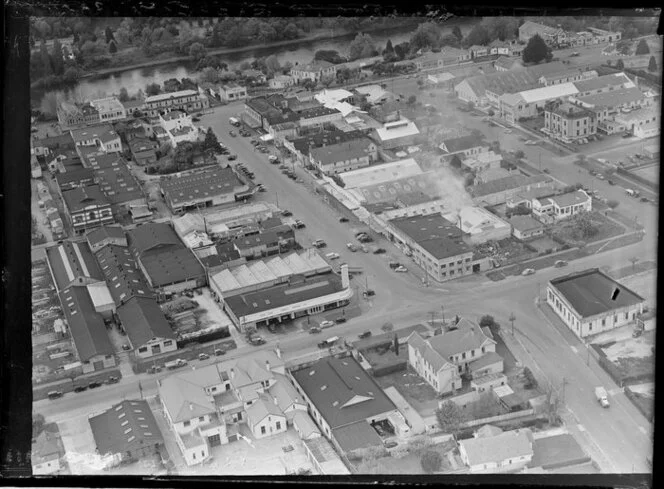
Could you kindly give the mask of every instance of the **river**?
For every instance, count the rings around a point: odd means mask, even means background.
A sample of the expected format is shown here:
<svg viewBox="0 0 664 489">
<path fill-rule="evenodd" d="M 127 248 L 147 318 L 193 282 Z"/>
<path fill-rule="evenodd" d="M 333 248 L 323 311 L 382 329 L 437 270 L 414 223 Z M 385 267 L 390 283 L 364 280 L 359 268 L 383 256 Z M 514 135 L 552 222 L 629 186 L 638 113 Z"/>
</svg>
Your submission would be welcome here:
<svg viewBox="0 0 664 489">
<path fill-rule="evenodd" d="M 180 62 L 129 70 L 83 79 L 74 87 L 62 90 L 54 91 L 58 96 L 66 100 L 76 99 L 85 100 L 118 93 L 122 87 L 126 88 L 131 96 L 140 89 L 144 90 L 148 83 L 161 83 L 172 78 L 180 79 L 186 77 L 194 78 L 197 74 L 193 70 L 193 62 Z M 311 61 L 317 50 L 335 50 L 345 56 L 348 52 L 348 46 L 356 34 L 350 34 L 329 39 L 307 40 L 285 46 L 271 47 L 259 47 L 249 50 L 219 56 L 233 69 L 246 61 L 250 62 L 259 57 L 275 55 L 282 65 L 287 62 L 305 64 Z M 394 45 L 409 40 L 415 28 L 413 25 L 372 32 L 371 35 L 379 49 L 383 49 L 389 38 Z M 39 107 L 44 96 L 44 92 L 32 91 L 33 105 Z M 451 33 L 452 25 L 443 29 L 443 35 Z M 466 29 L 460 26 L 464 34 Z"/>
</svg>

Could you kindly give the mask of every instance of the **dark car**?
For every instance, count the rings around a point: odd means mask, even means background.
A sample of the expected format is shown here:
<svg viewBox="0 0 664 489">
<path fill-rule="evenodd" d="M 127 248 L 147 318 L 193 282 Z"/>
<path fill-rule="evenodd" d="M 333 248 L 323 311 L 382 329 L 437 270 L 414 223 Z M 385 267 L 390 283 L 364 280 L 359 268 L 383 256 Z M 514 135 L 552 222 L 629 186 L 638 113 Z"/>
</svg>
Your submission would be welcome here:
<svg viewBox="0 0 664 489">
<path fill-rule="evenodd" d="M 364 295 L 370 297 L 375 295 L 375 291 L 371 289 L 367 289 L 364 293 Z"/>
<path fill-rule="evenodd" d="M 342 316 L 335 319 L 335 321 L 337 324 L 341 324 L 346 322 L 346 318 Z"/>
<path fill-rule="evenodd" d="M 611 179 L 607 180 L 607 182 L 608 184 L 613 186 L 614 184 L 615 186 L 615 182 L 612 180 Z"/>
<path fill-rule="evenodd" d="M 632 134 L 630 133 L 624 133 L 622 136 L 622 138 L 628 138 L 632 137 Z"/>
<path fill-rule="evenodd" d="M 237 159 L 237 155 L 231 154 L 230 153 L 227 157 L 228 160 L 231 161 L 235 160 Z"/>
<path fill-rule="evenodd" d="M 92 381 L 94 382 L 90 382 L 88 386 L 91 389 L 93 389 L 101 386 L 102 384 L 98 381 Z"/>
<path fill-rule="evenodd" d="M 382 254 L 386 253 L 386 250 L 382 248 L 378 248 L 372 252 L 375 254 Z"/>
<path fill-rule="evenodd" d="M 651 201 L 646 197 L 642 197 L 641 196 L 640 201 L 645 203 Z"/>
<path fill-rule="evenodd" d="M 370 331 L 366 331 L 362 333 L 357 336 L 361 339 L 362 339 L 370 337 L 372 334 L 372 332 Z"/>
<path fill-rule="evenodd" d="M 321 332 L 321 329 L 318 327 L 314 326 L 309 329 L 309 333 L 312 334 L 316 334 Z"/>
<path fill-rule="evenodd" d="M 220 356 L 225 355 L 226 351 L 223 349 L 214 349 L 216 350 L 214 352 L 216 356 Z"/>
<path fill-rule="evenodd" d="M 349 219 L 345 217 L 341 217 L 339 220 L 339 222 L 344 223 L 349 222 Z"/>
<path fill-rule="evenodd" d="M 282 216 L 287 217 L 291 216 L 293 215 L 291 211 L 287 210 L 283 210 L 281 213 Z"/>
<path fill-rule="evenodd" d="M 74 388 L 74 392 L 76 393 L 83 392 L 87 390 L 87 386 L 78 386 Z"/>
<path fill-rule="evenodd" d="M 63 393 L 59 391 L 49 391 L 47 395 L 49 399 L 53 400 L 56 399 L 57 399 L 63 396 Z"/>
<path fill-rule="evenodd" d="M 107 381 L 108 384 L 114 384 L 119 382 L 119 378 L 114 376 L 112 376 L 108 378 Z"/>
</svg>

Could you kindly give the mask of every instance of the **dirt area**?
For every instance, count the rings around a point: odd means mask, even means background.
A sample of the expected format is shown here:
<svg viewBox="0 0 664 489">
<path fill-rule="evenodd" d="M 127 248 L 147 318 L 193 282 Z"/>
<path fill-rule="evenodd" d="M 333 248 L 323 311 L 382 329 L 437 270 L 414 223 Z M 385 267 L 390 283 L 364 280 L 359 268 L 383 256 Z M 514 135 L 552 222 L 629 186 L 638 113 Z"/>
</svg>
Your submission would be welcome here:
<svg viewBox="0 0 664 489">
<path fill-rule="evenodd" d="M 562 245 L 558 243 L 551 238 L 545 236 L 545 237 L 538 238 L 528 241 L 528 244 L 536 248 L 540 252 L 544 252 L 548 250 L 554 250 L 561 247 Z"/>
<path fill-rule="evenodd" d="M 406 372 L 402 371 L 375 378 L 378 384 L 384 389 L 393 385 L 419 413 L 424 416 L 432 414 L 438 405 L 437 394 L 434 389 L 409 366 Z"/>
<path fill-rule="evenodd" d="M 399 452 L 395 451 L 389 456 L 383 457 L 369 463 L 360 463 L 357 467 L 358 473 L 363 474 L 387 474 L 422 475 L 426 474 L 421 465 L 421 454 L 427 451 L 434 451 L 440 453 L 442 457 L 442 461 L 440 470 L 434 473 L 442 473 L 459 470 L 465 467 L 458 454 L 458 449 L 454 441 L 450 441 L 445 443 L 434 445 L 408 453 L 403 456 L 399 456 Z"/>
<path fill-rule="evenodd" d="M 490 241 L 474 247 L 474 251 L 478 257 L 491 257 L 496 260 L 502 265 L 508 265 L 515 262 L 519 262 L 527 259 L 536 256 L 536 253 L 530 251 L 520 242 L 513 238 L 508 238 L 498 242 Z"/>
<path fill-rule="evenodd" d="M 630 170 L 635 174 L 646 179 L 651 182 L 655 183 L 659 183 L 659 164 L 654 164 L 646 167 Z"/>
<path fill-rule="evenodd" d="M 566 241 L 580 241 L 593 242 L 602 240 L 621 235 L 625 232 L 624 228 L 598 212 L 591 212 L 588 216 L 598 232 L 591 237 L 584 237 L 574 217 L 555 224 L 553 228 L 553 233 L 558 237 Z"/>
<path fill-rule="evenodd" d="M 652 356 L 652 348 L 654 345 L 654 331 L 649 331 L 644 333 L 641 337 L 625 339 L 621 341 L 617 341 L 613 344 L 603 349 L 610 361 L 615 362 L 621 359 L 636 358 L 647 358 Z"/>
<path fill-rule="evenodd" d="M 655 386 L 654 382 L 646 382 L 648 383 L 637 384 L 629 386 L 632 391 L 641 395 L 654 398 L 655 392 Z"/>
</svg>

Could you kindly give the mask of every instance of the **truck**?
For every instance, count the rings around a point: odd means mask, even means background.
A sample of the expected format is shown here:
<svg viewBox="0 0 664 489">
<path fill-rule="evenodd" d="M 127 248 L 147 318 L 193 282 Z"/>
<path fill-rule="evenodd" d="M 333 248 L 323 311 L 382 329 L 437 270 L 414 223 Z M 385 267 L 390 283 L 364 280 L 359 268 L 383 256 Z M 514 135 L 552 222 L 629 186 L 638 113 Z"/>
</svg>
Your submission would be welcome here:
<svg viewBox="0 0 664 489">
<path fill-rule="evenodd" d="M 611 405 L 610 404 L 608 400 L 608 396 L 607 392 L 605 388 L 601 386 L 599 386 L 595 388 L 595 394 L 598 401 L 601 405 L 603 408 L 607 408 Z"/>
<path fill-rule="evenodd" d="M 170 362 L 166 362 L 164 365 L 167 369 L 172 370 L 186 366 L 188 363 L 186 360 L 182 359 L 177 359 L 175 360 Z"/>
<path fill-rule="evenodd" d="M 319 343 L 318 342 L 318 347 L 322 349 L 325 348 L 330 347 L 336 344 L 336 343 L 339 339 L 339 337 L 335 336 L 333 336 Z"/>
<path fill-rule="evenodd" d="M 625 189 L 626 196 L 627 195 L 631 197 L 635 197 L 635 198 L 640 196 L 640 193 L 637 191 L 630 189 Z"/>
</svg>

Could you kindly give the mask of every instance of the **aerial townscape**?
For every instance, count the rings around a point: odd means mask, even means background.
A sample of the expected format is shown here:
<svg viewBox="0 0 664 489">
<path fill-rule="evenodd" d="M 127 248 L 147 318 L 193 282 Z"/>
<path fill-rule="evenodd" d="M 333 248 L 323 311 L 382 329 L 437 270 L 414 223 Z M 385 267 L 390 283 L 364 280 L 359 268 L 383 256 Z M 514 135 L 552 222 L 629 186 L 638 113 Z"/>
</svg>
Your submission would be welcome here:
<svg viewBox="0 0 664 489">
<path fill-rule="evenodd" d="M 656 34 L 658 16 L 589 17 L 462 17 L 441 21 L 411 17 L 175 18 L 31 17 L 32 363 L 33 394 L 31 463 L 34 475 L 265 475 L 292 476 L 488 474 L 651 474 L 653 454 L 656 262 L 662 79 L 662 38 Z"/>
</svg>

